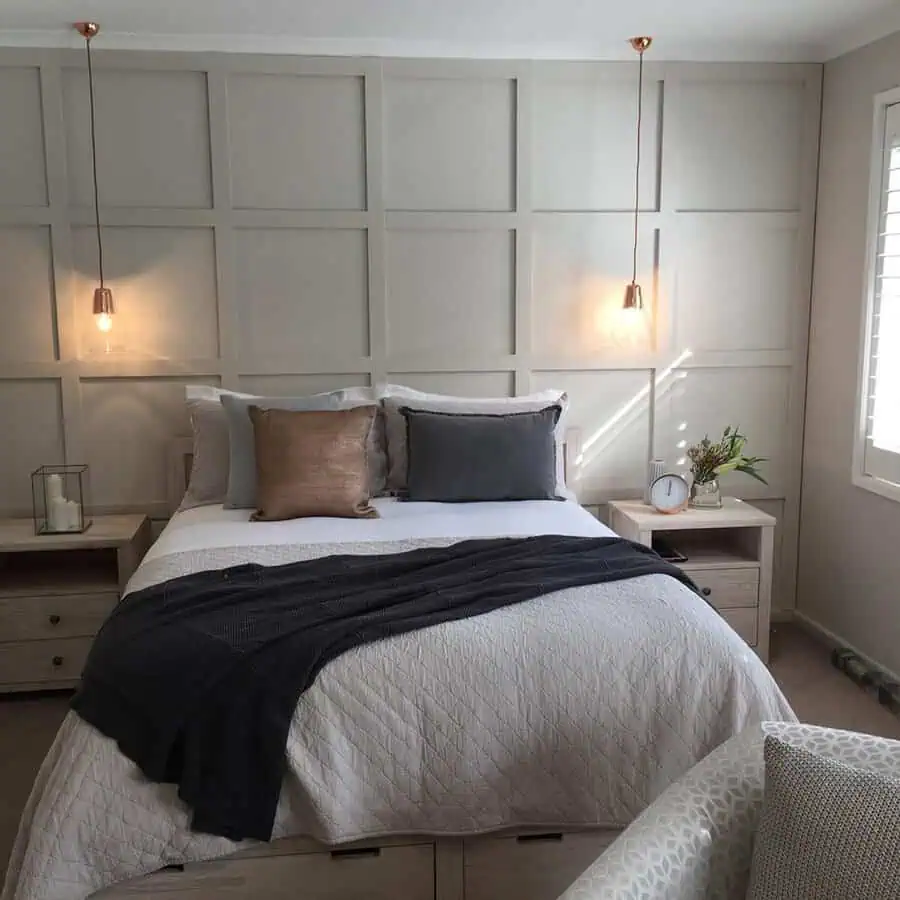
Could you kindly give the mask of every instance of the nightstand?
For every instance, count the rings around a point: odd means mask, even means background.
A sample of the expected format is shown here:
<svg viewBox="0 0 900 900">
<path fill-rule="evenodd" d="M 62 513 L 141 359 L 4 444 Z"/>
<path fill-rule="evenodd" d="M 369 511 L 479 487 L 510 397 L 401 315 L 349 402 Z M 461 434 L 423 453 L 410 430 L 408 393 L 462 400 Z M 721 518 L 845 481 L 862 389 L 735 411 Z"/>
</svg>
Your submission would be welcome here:
<svg viewBox="0 0 900 900">
<path fill-rule="evenodd" d="M 0 693 L 76 687 L 94 636 L 119 600 L 124 587 L 151 544 L 150 520 L 140 514 L 115 516 L 95 516 L 89 529 L 81 534 L 35 535 L 31 519 L 0 520 Z"/>
<path fill-rule="evenodd" d="M 673 515 L 657 513 L 653 508 L 638 501 L 610 501 L 610 527 L 623 537 L 651 547 L 655 537 L 662 538 L 673 548 L 689 558 L 678 564 L 694 581 L 733 629 L 751 646 L 764 661 L 768 662 L 775 519 L 748 503 L 734 498 L 725 498 L 721 510 L 688 509 Z"/>
</svg>

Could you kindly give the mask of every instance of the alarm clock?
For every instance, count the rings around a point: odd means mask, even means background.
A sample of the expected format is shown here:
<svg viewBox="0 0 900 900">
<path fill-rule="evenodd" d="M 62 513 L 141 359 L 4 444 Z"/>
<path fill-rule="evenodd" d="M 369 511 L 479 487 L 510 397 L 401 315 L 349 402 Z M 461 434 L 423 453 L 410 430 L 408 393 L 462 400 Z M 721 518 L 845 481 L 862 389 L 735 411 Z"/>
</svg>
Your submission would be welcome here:
<svg viewBox="0 0 900 900">
<path fill-rule="evenodd" d="M 688 484 L 685 479 L 676 474 L 669 473 L 656 478 L 650 486 L 649 493 L 650 505 L 658 512 L 666 514 L 672 514 L 680 512 L 687 507 L 690 492 Z"/>
</svg>

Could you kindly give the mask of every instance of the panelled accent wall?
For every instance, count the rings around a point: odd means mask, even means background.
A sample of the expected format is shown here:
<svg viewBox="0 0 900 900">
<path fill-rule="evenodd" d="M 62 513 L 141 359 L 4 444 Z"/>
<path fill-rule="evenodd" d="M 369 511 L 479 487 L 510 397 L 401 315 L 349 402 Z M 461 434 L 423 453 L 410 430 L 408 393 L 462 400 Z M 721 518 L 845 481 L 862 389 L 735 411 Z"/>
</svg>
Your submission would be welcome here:
<svg viewBox="0 0 900 900">
<path fill-rule="evenodd" d="M 391 379 L 429 390 L 478 395 L 523 393 L 555 385 L 569 391 L 581 442 L 576 486 L 585 504 L 639 492 L 646 460 L 650 369 L 658 369 L 655 451 L 678 469 L 685 443 L 737 423 L 751 436 L 753 451 L 768 457 L 769 487 L 736 478 L 726 486 L 779 515 L 783 548 L 775 603 L 792 606 L 821 81 L 820 66 L 647 64 L 640 272 L 652 310 L 638 329 L 619 310 L 629 275 L 637 65 L 303 58 L 205 54 L 101 52 L 95 52 L 100 188 L 108 276 L 118 304 L 109 354 L 89 314 L 97 264 L 92 229 L 87 81 L 81 52 L 0 50 L 0 421 L 3 425 L 0 506 L 6 513 L 29 510 L 29 470 L 59 460 L 90 463 L 95 505 L 165 516 L 165 443 L 188 430 L 182 399 L 186 381 L 281 395 Z"/>
</svg>

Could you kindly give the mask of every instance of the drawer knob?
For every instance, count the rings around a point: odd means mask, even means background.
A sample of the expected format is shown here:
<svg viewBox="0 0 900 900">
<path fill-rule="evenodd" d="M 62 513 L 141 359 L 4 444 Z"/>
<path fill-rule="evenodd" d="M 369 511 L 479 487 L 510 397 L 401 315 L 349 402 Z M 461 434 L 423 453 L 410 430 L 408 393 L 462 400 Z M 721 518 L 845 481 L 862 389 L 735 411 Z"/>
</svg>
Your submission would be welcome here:
<svg viewBox="0 0 900 900">
<path fill-rule="evenodd" d="M 54 656 L 52 659 L 52 665 L 57 668 L 63 666 L 64 658 L 61 656 Z"/>
<path fill-rule="evenodd" d="M 49 616 L 49 623 L 54 626 L 59 624 L 62 618 L 58 615 L 54 614 Z"/>
<path fill-rule="evenodd" d="M 711 595 L 713 590 L 709 587 L 704 587 L 700 590 L 702 594 L 707 597 Z"/>
</svg>

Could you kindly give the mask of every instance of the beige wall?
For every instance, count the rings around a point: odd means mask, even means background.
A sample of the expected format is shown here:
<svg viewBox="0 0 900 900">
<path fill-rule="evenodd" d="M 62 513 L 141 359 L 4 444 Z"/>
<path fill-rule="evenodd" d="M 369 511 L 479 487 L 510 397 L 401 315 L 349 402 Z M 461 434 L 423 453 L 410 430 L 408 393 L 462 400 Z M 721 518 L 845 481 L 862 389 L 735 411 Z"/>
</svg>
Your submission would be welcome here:
<svg viewBox="0 0 900 900">
<path fill-rule="evenodd" d="M 676 469 L 685 443 L 738 423 L 750 434 L 753 451 L 768 458 L 769 487 L 737 475 L 725 487 L 770 509 L 782 523 L 775 605 L 793 605 L 821 66 L 647 64 L 640 275 L 655 313 L 655 332 L 632 342 L 616 328 L 630 270 L 636 66 L 625 64 L 326 59 L 233 55 L 100 52 L 96 53 L 100 188 L 108 276 L 118 300 L 112 354 L 105 355 L 89 310 L 95 276 L 84 55 L 73 51 L 3 50 L 0 54 L 0 416 L 5 431 L 0 469 L 0 512 L 28 511 L 30 469 L 62 458 L 91 464 L 94 502 L 103 509 L 139 509 L 165 516 L 167 441 L 188 429 L 182 398 L 185 381 L 206 381 L 233 388 L 286 394 L 391 379 L 429 390 L 466 394 L 519 394 L 552 386 L 568 389 L 585 448 L 575 487 L 587 504 L 639 494 L 646 466 L 649 370 L 679 364 L 660 384 L 655 449 Z"/>
<path fill-rule="evenodd" d="M 804 461 L 798 603 L 800 613 L 896 672 L 900 672 L 900 504 L 865 491 L 851 483 L 860 328 L 862 312 L 874 95 L 900 85 L 900 38 L 900 33 L 825 65 L 822 147 L 815 262 Z"/>
</svg>

